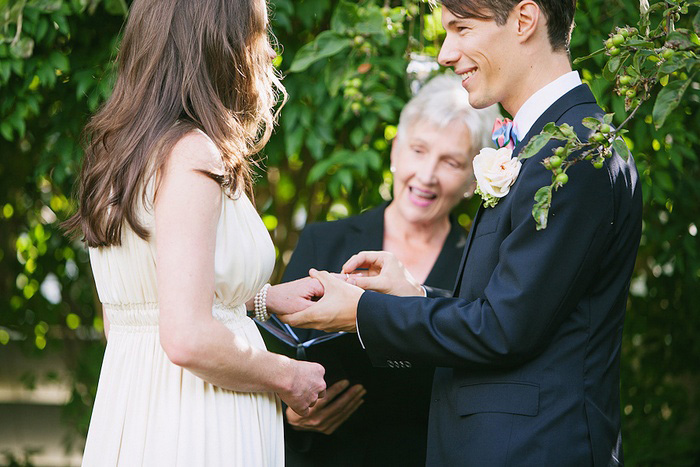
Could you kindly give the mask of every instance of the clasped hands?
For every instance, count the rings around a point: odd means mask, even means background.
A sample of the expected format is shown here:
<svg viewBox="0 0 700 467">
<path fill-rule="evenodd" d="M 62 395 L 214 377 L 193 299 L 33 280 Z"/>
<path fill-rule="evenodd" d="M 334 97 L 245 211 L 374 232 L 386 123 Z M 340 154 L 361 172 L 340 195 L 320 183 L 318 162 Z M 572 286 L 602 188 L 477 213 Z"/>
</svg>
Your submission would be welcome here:
<svg viewBox="0 0 700 467">
<path fill-rule="evenodd" d="M 411 275 L 391 252 L 360 252 L 353 256 L 344 264 L 340 273 L 333 273 L 311 269 L 307 278 L 278 285 L 274 294 L 268 294 L 268 308 L 277 315 L 280 320 L 292 326 L 318 329 L 326 331 L 337 331 L 356 332 L 356 316 L 358 303 L 365 290 L 400 296 L 424 296 L 423 287 Z"/>
</svg>

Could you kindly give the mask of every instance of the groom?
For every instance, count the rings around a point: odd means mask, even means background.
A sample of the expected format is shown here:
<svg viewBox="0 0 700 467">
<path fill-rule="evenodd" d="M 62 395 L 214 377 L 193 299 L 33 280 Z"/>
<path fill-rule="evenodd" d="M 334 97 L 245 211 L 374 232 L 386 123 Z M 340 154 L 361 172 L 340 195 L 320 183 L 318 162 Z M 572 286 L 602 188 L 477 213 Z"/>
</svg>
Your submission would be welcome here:
<svg viewBox="0 0 700 467">
<path fill-rule="evenodd" d="M 324 285 L 324 298 L 303 312 L 281 317 L 292 324 L 334 330 L 356 330 L 374 365 L 400 368 L 421 365 L 438 366 L 433 385 L 428 444 L 428 466 L 500 466 L 511 465 L 604 466 L 621 464 L 619 373 L 621 337 L 629 284 L 641 233 L 641 193 L 637 172 L 631 155 L 626 163 L 617 153 L 598 171 L 585 161 L 569 169 L 570 182 L 555 193 L 547 229 L 538 232 L 531 214 L 536 190 L 551 183 L 551 173 L 540 164 L 560 142 L 552 141 L 535 156 L 525 161 L 509 193 L 493 207 L 479 209 L 470 232 L 453 298 L 401 297 L 362 290 L 322 272 L 311 271 Z M 473 107 L 484 107 L 499 102 L 514 116 L 515 156 L 547 122 L 570 123 L 582 140 L 590 133 L 580 124 L 584 117 L 603 115 L 590 91 L 571 70 L 568 47 L 576 0 L 443 0 L 442 21 L 447 33 L 438 61 L 460 73 Z M 361 287 L 401 295 L 419 295 L 417 287 L 394 258 L 386 253 L 365 252 L 349 260 L 344 271 L 368 267 L 370 277 L 356 279 Z"/>
</svg>

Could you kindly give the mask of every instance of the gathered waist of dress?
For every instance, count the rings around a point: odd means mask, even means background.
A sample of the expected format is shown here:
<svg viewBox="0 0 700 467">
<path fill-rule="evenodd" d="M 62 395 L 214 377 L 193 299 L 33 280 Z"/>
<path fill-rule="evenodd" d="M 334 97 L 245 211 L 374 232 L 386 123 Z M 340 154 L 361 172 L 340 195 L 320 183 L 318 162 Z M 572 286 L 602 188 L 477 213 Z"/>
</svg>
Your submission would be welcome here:
<svg viewBox="0 0 700 467">
<path fill-rule="evenodd" d="M 159 307 L 157 302 L 148 302 L 146 303 L 113 304 L 103 303 L 104 314 L 106 314 L 110 324 L 110 330 L 117 328 L 121 328 L 144 331 L 152 330 L 157 332 L 159 320 Z M 245 304 L 229 305 L 221 303 L 215 303 L 212 308 L 212 316 L 216 319 L 224 324 L 239 322 L 246 322 L 248 319 Z"/>
</svg>

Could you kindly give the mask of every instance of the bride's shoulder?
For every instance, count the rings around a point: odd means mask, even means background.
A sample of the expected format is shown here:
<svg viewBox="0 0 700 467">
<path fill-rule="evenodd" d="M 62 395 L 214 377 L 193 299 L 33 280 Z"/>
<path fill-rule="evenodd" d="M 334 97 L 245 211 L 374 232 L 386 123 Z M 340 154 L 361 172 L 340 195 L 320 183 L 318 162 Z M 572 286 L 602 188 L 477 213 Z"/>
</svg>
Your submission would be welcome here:
<svg viewBox="0 0 700 467">
<path fill-rule="evenodd" d="M 221 153 L 212 139 L 202 131 L 198 129 L 192 129 L 180 137 L 173 146 L 167 159 L 167 164 L 170 169 L 176 169 L 194 170 L 212 173 L 213 174 L 222 174 L 224 170 Z"/>
</svg>

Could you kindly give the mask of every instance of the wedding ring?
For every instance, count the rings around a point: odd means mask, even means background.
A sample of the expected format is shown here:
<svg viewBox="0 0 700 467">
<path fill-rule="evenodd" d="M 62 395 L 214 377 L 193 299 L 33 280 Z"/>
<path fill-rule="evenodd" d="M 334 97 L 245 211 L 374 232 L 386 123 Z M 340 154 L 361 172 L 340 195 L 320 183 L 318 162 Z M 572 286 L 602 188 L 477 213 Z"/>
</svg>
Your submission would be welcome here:
<svg viewBox="0 0 700 467">
<path fill-rule="evenodd" d="M 345 273 L 346 277 L 346 281 L 349 281 L 350 278 L 349 273 Z"/>
</svg>

